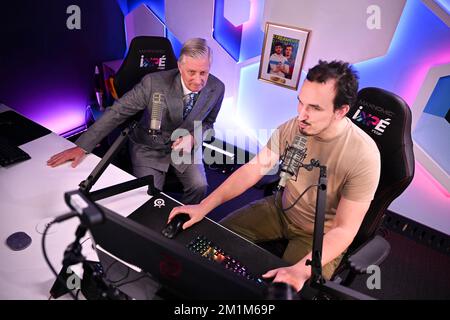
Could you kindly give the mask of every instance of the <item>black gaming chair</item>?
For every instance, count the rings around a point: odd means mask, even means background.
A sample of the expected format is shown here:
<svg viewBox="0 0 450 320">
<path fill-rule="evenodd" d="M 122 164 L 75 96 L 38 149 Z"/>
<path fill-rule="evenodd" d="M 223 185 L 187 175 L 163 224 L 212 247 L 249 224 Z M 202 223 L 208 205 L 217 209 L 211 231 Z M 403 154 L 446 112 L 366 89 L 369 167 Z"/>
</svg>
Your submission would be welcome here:
<svg viewBox="0 0 450 320">
<path fill-rule="evenodd" d="M 142 77 L 149 73 L 165 70 L 169 70 L 177 67 L 177 60 L 172 48 L 170 41 L 166 38 L 153 36 L 139 36 L 132 39 L 128 52 L 121 66 L 115 75 L 110 81 L 110 89 L 114 98 L 117 99 L 130 90 L 142 79 Z"/>
<path fill-rule="evenodd" d="M 129 48 L 123 61 L 119 69 L 115 73 L 111 68 L 105 67 L 105 71 L 98 67 L 98 70 L 102 70 L 96 79 L 96 91 L 105 91 L 101 98 L 105 100 L 101 106 L 96 106 L 95 110 L 92 110 L 94 114 L 89 116 L 90 118 L 86 125 L 89 126 L 98 119 L 101 114 L 98 109 L 110 106 L 127 92 L 131 90 L 145 75 L 155 72 L 173 69 L 177 67 L 177 59 L 175 55 L 170 42 L 167 38 L 154 36 L 139 36 L 132 39 Z M 131 121 L 130 119 L 113 133 L 108 137 L 110 144 L 116 139 L 118 135 Z M 143 113 L 139 113 L 131 119 L 138 120 Z M 99 104 L 97 101 L 92 103 L 94 106 Z M 104 78 L 104 82 L 99 78 Z"/>
<path fill-rule="evenodd" d="M 154 72 L 173 69 L 177 66 L 177 61 L 170 42 L 167 38 L 154 36 L 139 36 L 132 39 L 126 56 L 116 74 L 108 79 L 108 89 L 115 101 L 134 87 L 146 75 Z M 143 112 L 139 112 L 128 120 L 108 136 L 109 144 L 116 140 L 121 131 L 127 127 L 132 120 L 140 121 L 139 120 Z"/>
<path fill-rule="evenodd" d="M 119 69 L 113 76 L 106 79 L 108 93 L 112 96 L 113 100 L 117 100 L 136 85 L 145 75 L 155 72 L 173 69 L 177 67 L 177 60 L 170 42 L 167 38 L 154 36 L 139 36 L 132 39 L 127 53 Z M 117 155 L 113 162 L 120 167 L 128 172 L 132 173 L 131 162 L 128 152 L 128 147 L 124 146 Z M 110 146 L 117 138 L 122 131 L 134 120 L 138 121 L 143 113 L 139 112 L 110 133 L 107 138 L 107 144 Z"/>
<path fill-rule="evenodd" d="M 342 281 L 341 285 L 348 285 L 352 282 L 356 275 L 366 273 L 369 265 L 378 265 L 388 256 L 390 249 L 390 245 L 382 236 L 381 232 L 377 234 L 388 207 L 408 186 L 413 179 L 415 166 L 411 133 L 411 111 L 406 102 L 400 97 L 388 91 L 378 88 L 369 87 L 359 91 L 356 105 L 349 111 L 348 116 L 354 123 L 371 136 L 378 146 L 381 157 L 381 174 L 379 184 L 372 202 L 356 236 L 333 276 L 335 280 L 339 279 L 338 275 L 342 274 L 345 269 L 350 270 Z"/>
<path fill-rule="evenodd" d="M 387 208 L 407 187 L 413 179 L 414 173 L 414 162 L 413 145 L 411 137 L 411 112 L 409 107 L 403 99 L 394 94 L 382 89 L 370 87 L 359 91 L 356 104 L 349 110 L 348 117 L 371 137 L 377 144 L 381 157 L 381 174 L 379 184 L 373 200 L 354 240 L 349 247 L 340 264 L 333 274 L 332 280 L 346 286 L 350 285 L 356 275 L 366 273 L 369 265 L 380 265 L 390 253 L 390 245 L 382 236 L 381 224 Z M 258 243 L 264 248 L 281 257 L 287 244 L 285 240 L 276 240 Z M 279 175 L 267 177 L 258 187 L 266 189 L 265 194 L 269 195 L 277 184 L 278 179 L 274 179 Z"/>
</svg>

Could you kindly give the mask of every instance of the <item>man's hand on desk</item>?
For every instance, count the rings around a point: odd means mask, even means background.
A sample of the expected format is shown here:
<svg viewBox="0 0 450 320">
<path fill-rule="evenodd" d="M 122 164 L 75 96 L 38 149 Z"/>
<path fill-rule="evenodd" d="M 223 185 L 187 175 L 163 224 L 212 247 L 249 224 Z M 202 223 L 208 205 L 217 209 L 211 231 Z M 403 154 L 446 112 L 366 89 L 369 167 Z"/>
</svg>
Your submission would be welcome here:
<svg viewBox="0 0 450 320">
<path fill-rule="evenodd" d="M 294 265 L 288 267 L 284 267 L 270 270 L 261 276 L 264 278 L 275 278 L 271 281 L 276 282 L 282 282 L 291 285 L 295 290 L 297 292 L 301 290 L 305 282 L 310 278 L 311 274 L 310 268 L 304 264 L 302 259 L 300 262 Z"/>
<path fill-rule="evenodd" d="M 69 149 L 65 150 L 64 151 L 52 156 L 47 162 L 47 166 L 55 167 L 64 163 L 68 161 L 72 161 L 72 162 L 71 166 L 74 168 L 83 160 L 85 156 L 85 152 L 82 148 L 77 146 Z"/>
<path fill-rule="evenodd" d="M 204 218 L 209 211 L 200 203 L 201 204 L 193 205 L 189 205 L 181 206 L 173 208 L 169 215 L 167 223 L 168 223 L 177 215 L 183 213 L 188 214 L 190 218 L 191 219 L 186 222 L 185 222 L 183 226 L 184 228 L 182 229 L 186 229 Z"/>
</svg>

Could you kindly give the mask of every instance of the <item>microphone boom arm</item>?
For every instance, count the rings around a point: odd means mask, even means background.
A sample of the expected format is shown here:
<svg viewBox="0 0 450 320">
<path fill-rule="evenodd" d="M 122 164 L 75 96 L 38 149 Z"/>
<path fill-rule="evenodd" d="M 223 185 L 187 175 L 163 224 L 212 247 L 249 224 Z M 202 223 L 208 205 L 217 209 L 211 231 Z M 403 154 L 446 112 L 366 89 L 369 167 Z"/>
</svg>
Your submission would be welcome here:
<svg viewBox="0 0 450 320">
<path fill-rule="evenodd" d="M 93 170 L 86 180 L 82 181 L 79 185 L 79 189 L 84 192 L 88 193 L 92 187 L 100 177 L 105 170 L 111 162 L 115 155 L 119 152 L 121 148 L 127 140 L 130 131 L 136 127 L 137 123 L 138 122 L 134 121 L 124 130 L 123 130 L 119 136 L 114 142 L 101 160 Z"/>
<path fill-rule="evenodd" d="M 307 259 L 306 264 L 311 266 L 311 276 L 300 291 L 300 295 L 304 298 L 309 299 L 318 299 L 322 298 L 329 299 L 329 297 L 346 300 L 374 300 L 374 298 L 352 289 L 325 279 L 322 274 L 322 257 L 324 230 L 326 202 L 327 182 L 327 167 L 320 165 L 319 161 L 312 159 L 309 165 L 301 165 L 310 172 L 314 167 L 318 167 L 320 171 L 317 188 L 316 208 L 313 237 L 312 256 L 311 260 Z"/>
</svg>

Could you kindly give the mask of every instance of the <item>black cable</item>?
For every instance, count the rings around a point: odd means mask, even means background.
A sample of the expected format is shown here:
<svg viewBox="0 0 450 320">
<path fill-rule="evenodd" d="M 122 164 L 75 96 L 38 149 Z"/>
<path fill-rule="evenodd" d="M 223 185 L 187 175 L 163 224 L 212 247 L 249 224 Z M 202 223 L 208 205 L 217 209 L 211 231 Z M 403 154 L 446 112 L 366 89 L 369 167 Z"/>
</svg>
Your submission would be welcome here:
<svg viewBox="0 0 450 320">
<path fill-rule="evenodd" d="M 299 196 L 292 205 L 291 204 L 288 208 L 284 208 L 282 207 L 282 203 L 280 200 L 281 206 L 280 208 L 278 205 L 277 196 L 280 194 L 278 189 L 276 190 L 275 197 L 275 203 L 276 207 L 284 212 L 284 213 L 294 207 L 301 198 L 310 188 L 320 186 L 317 184 L 313 184 L 309 186 L 299 195 Z"/>
<path fill-rule="evenodd" d="M 112 266 L 118 262 L 118 260 L 116 260 L 110 264 L 107 268 L 104 273 L 105 275 L 106 280 L 111 283 L 115 283 L 114 284 L 124 280 L 128 278 L 130 273 L 130 269 L 128 266 L 127 269 L 126 275 L 121 278 L 117 280 L 110 280 L 108 277 L 108 273 Z"/>
<path fill-rule="evenodd" d="M 120 279 L 116 280 L 112 281 L 114 280 L 110 280 L 107 278 L 109 282 L 114 283 L 114 284 L 122 281 L 128 278 L 130 273 L 130 268 L 127 268 L 127 272 L 125 276 Z"/>
<path fill-rule="evenodd" d="M 148 278 L 152 280 L 152 277 L 148 276 L 150 275 L 145 274 L 135 279 L 125 282 L 124 282 L 120 284 L 115 286 L 116 288 L 117 286 L 117 288 L 122 286 L 128 284 L 132 283 L 144 278 Z"/>
<path fill-rule="evenodd" d="M 50 269 L 60 283 L 64 288 L 67 288 L 67 285 L 64 280 L 56 271 L 52 265 L 47 255 L 45 245 L 45 239 L 49 229 L 55 222 L 55 220 L 53 220 L 53 221 L 46 225 L 45 229 L 42 236 L 41 245 L 44 257 L 45 260 Z M 69 293 L 74 300 L 76 300 L 76 297 L 70 289 Z M 78 215 L 76 213 L 72 213 L 72 217 L 73 217 Z M 69 215 L 67 215 L 66 218 L 69 218 Z"/>
<path fill-rule="evenodd" d="M 112 266 L 118 262 L 118 260 L 114 260 L 106 269 L 104 273 L 105 275 L 106 277 L 107 275 L 107 274 Z"/>
<path fill-rule="evenodd" d="M 86 241 L 90 240 L 90 237 L 86 238 L 86 239 L 82 241 L 80 245 L 83 246 L 83 245 Z"/>
</svg>

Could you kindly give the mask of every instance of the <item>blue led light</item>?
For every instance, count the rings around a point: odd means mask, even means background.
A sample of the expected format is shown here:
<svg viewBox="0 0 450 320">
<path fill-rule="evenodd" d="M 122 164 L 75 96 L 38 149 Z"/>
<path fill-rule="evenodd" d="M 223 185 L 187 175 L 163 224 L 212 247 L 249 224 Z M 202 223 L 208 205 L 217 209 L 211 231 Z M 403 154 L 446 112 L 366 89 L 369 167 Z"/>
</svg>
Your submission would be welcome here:
<svg viewBox="0 0 450 320">
<path fill-rule="evenodd" d="M 182 46 L 182 44 L 175 36 L 171 31 L 166 28 L 166 36 L 169 40 L 171 43 L 176 57 L 178 58 L 180 54 Z"/>
<path fill-rule="evenodd" d="M 440 117 L 444 117 L 448 111 L 450 107 L 450 74 L 449 76 L 441 77 L 438 81 L 425 107 L 424 112 Z"/>
<path fill-rule="evenodd" d="M 235 61 L 239 61 L 240 51 L 242 32 L 242 26 L 236 27 L 226 19 L 224 17 L 224 0 L 215 0 L 214 13 L 214 26 L 213 37 L 230 55 Z"/>
<path fill-rule="evenodd" d="M 450 14 L 450 0 L 435 0 L 435 1 L 442 9 L 446 11 L 447 14 Z"/>
<path fill-rule="evenodd" d="M 165 23 L 165 5 L 164 0 L 128 0 L 128 12 L 132 11 L 137 7 L 142 4 L 145 4 L 155 15 L 162 23 Z"/>
</svg>

